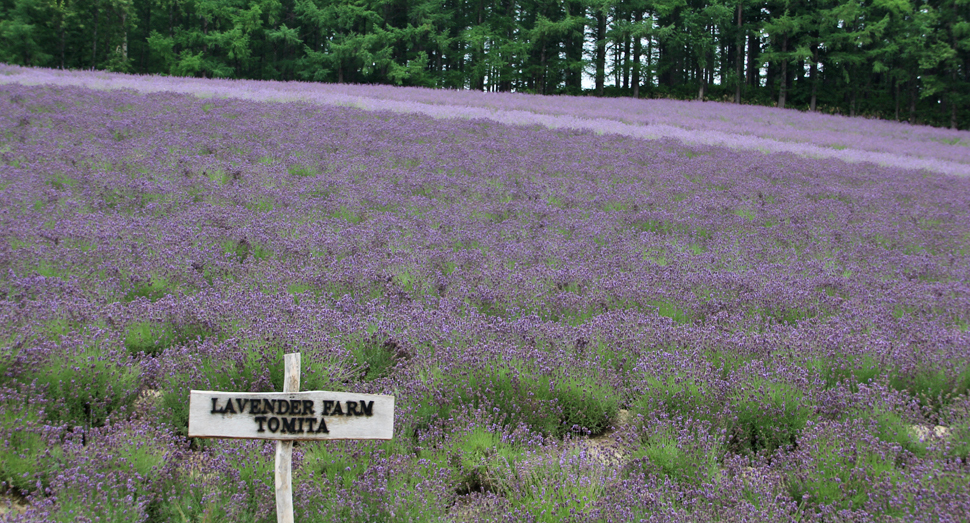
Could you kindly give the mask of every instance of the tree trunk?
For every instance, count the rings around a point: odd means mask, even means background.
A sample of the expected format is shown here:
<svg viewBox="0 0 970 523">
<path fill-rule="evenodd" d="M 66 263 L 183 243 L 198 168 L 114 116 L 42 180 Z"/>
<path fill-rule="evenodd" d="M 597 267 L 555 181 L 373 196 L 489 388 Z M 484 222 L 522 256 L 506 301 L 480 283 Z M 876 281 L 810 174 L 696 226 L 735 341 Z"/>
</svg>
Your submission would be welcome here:
<svg viewBox="0 0 970 523">
<path fill-rule="evenodd" d="M 622 50 L 619 45 L 614 45 L 613 60 L 613 79 L 615 88 L 620 88 L 622 79 L 622 63 L 621 54 Z"/>
<path fill-rule="evenodd" d="M 748 67 L 747 78 L 749 86 L 756 88 L 760 87 L 760 73 L 759 66 L 756 62 L 760 54 L 760 38 L 753 34 L 748 34 Z"/>
<path fill-rule="evenodd" d="M 646 81 L 652 86 L 653 80 L 653 74 L 654 70 L 653 65 L 653 40 L 652 36 L 648 39 L 647 48 L 647 62 L 648 66 L 647 75 Z"/>
<path fill-rule="evenodd" d="M 810 70 L 811 91 L 810 110 L 815 113 L 816 109 L 818 80 L 818 45 L 813 43 L 812 50 L 813 55 Z"/>
<path fill-rule="evenodd" d="M 638 35 L 634 40 L 633 45 L 632 81 L 632 87 L 633 91 L 632 96 L 635 98 L 639 98 L 640 79 L 640 62 L 642 51 L 642 46 L 641 39 Z M 642 21 L 642 13 L 638 9 L 634 16 L 634 19 L 639 29 L 639 25 Z"/>
<path fill-rule="evenodd" d="M 705 91 L 706 93 L 707 72 L 705 66 L 700 64 L 706 63 L 706 49 L 700 51 L 697 69 L 697 78 L 699 85 L 697 101 L 704 101 Z"/>
<path fill-rule="evenodd" d="M 92 45 L 92 49 L 91 70 L 95 69 L 96 62 L 97 42 L 97 34 L 99 22 L 100 2 L 95 5 L 95 17 L 93 31 Z"/>
<path fill-rule="evenodd" d="M 622 60 L 623 68 L 622 74 L 623 78 L 623 89 L 629 89 L 631 67 L 630 58 L 631 45 L 630 38 L 626 35 L 624 35 L 623 52 L 623 56 Z"/>
<path fill-rule="evenodd" d="M 734 101 L 737 105 L 741 103 L 743 76 L 744 50 L 744 36 L 742 22 L 742 5 L 739 0 L 737 7 L 736 25 L 738 33 L 736 50 L 735 55 L 736 76 Z"/>
<path fill-rule="evenodd" d="M 916 123 L 916 87 L 915 78 L 910 77 L 909 83 L 909 116 L 908 121 L 911 125 Z"/>
<path fill-rule="evenodd" d="M 547 47 L 545 40 L 543 37 L 543 44 L 541 49 L 539 77 L 537 83 L 537 89 L 538 93 L 543 95 L 546 94 L 546 87 L 547 65 L 546 55 Z"/>
<path fill-rule="evenodd" d="M 567 92 L 571 94 L 578 94 L 582 92 L 582 80 L 583 74 L 581 68 L 575 67 L 583 61 L 583 47 L 585 36 L 585 26 L 584 24 L 567 35 L 565 39 L 567 67 L 565 77 Z M 566 17 L 578 16 L 582 17 L 585 9 L 575 1 L 568 1 L 563 3 Z M 514 35 L 511 26 L 507 35 L 508 41 L 513 41 Z M 506 16 L 514 16 L 510 2 L 506 12 Z"/>
<path fill-rule="evenodd" d="M 950 129 L 955 130 L 958 128 L 957 123 L 957 103 L 954 101 L 952 92 L 947 97 L 949 102 L 950 110 Z M 957 85 L 957 76 L 955 70 L 951 70 L 951 85 Z M 952 33 L 952 23 L 951 25 L 951 35 Z M 954 44 L 956 43 L 954 39 Z"/>
<path fill-rule="evenodd" d="M 787 89 L 787 70 L 788 60 L 783 57 L 781 64 L 781 69 L 780 74 L 778 106 L 780 108 L 785 108 Z M 787 54 L 788 36 L 786 33 L 782 38 L 782 53 Z"/>
<path fill-rule="evenodd" d="M 957 104 L 951 100 L 950 104 L 950 129 L 955 130 L 958 128 L 957 121 Z"/>
<path fill-rule="evenodd" d="M 127 62 L 128 56 L 128 29 L 126 23 L 127 13 L 123 13 L 121 17 L 123 31 L 122 52 L 122 57 L 125 62 Z"/>
<path fill-rule="evenodd" d="M 606 13 L 599 9 L 596 14 L 597 18 L 596 45 L 595 60 L 596 68 L 595 85 L 597 97 L 604 95 L 605 73 L 606 49 L 605 34 L 606 36 Z"/>
<path fill-rule="evenodd" d="M 476 58 L 474 66 L 475 74 L 475 80 L 478 90 L 485 91 L 485 77 L 483 64 L 485 55 L 484 42 L 482 42 L 476 50 Z M 482 26 L 484 13 L 484 0 L 479 0 L 477 15 L 478 26 Z"/>
<path fill-rule="evenodd" d="M 151 28 L 151 20 L 152 4 L 148 2 L 147 9 L 145 25 L 145 34 L 146 38 L 150 34 Z M 147 72 L 147 52 L 148 46 L 144 44 L 141 48 L 142 52 L 140 58 L 141 68 L 141 72 L 143 73 Z"/>
<path fill-rule="evenodd" d="M 60 65 L 60 69 L 65 69 L 65 31 L 63 25 L 63 18 L 59 31 L 59 43 Z"/>
<path fill-rule="evenodd" d="M 900 102 L 900 87 L 898 79 L 894 79 L 894 91 L 895 113 L 895 121 L 899 122 Z"/>
</svg>

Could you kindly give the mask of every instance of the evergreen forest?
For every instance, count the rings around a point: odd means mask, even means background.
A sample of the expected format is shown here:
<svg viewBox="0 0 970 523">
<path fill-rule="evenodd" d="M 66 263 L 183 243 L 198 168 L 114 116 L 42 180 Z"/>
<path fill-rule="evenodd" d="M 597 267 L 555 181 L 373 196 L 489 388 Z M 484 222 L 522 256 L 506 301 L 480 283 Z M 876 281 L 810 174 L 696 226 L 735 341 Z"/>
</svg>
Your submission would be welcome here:
<svg viewBox="0 0 970 523">
<path fill-rule="evenodd" d="M 787 107 L 848 115 L 860 115 L 962 129 L 970 128 L 970 0 L 457 0 L 0 0 L 0 62 L 32 66 L 200 77 L 404 85 L 489 91 L 711 100 Z"/>
</svg>

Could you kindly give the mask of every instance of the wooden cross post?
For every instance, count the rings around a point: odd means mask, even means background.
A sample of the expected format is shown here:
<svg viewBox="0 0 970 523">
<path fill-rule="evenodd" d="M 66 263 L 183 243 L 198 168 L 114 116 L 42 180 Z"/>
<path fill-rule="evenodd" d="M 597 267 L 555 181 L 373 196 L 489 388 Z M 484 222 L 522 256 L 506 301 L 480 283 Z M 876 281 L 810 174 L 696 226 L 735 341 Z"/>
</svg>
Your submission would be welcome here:
<svg viewBox="0 0 970 523">
<path fill-rule="evenodd" d="M 275 486 L 278 523 L 294 523 L 292 497 L 292 484 L 291 469 L 293 440 L 281 441 L 276 441 L 275 464 Z M 284 370 L 285 368 L 283 393 L 300 392 L 301 353 L 284 354 Z"/>
<path fill-rule="evenodd" d="M 284 354 L 285 375 L 283 393 L 261 393 L 190 390 L 189 437 L 276 440 L 275 467 L 275 486 L 278 523 L 293 523 L 292 485 L 291 466 L 293 443 L 298 440 L 369 439 L 389 440 L 393 438 L 394 396 L 321 391 L 300 392 L 301 354 Z"/>
</svg>

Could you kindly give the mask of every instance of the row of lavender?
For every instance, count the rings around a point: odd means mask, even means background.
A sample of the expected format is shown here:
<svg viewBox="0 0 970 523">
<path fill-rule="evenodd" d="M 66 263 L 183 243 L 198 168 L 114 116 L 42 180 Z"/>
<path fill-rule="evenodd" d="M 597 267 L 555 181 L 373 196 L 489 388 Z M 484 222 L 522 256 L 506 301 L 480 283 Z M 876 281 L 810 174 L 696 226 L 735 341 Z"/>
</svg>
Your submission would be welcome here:
<svg viewBox="0 0 970 523">
<path fill-rule="evenodd" d="M 580 132 L 506 127 L 484 120 L 444 120 L 301 103 L 270 103 L 58 87 L 0 87 L 0 423 L 0 482 L 30 501 L 24 520 L 82 521 L 273 520 L 271 445 L 184 439 L 188 389 L 279 390 L 284 351 L 304 354 L 303 388 L 395 394 L 399 411 L 393 442 L 298 445 L 295 462 L 298 518 L 305 521 L 414 520 L 795 520 L 946 520 L 970 512 L 970 262 L 970 183 L 932 173 Z"/>
<path fill-rule="evenodd" d="M 265 101 L 305 101 L 330 105 L 349 105 L 371 110 L 387 109 L 405 113 L 427 114 L 439 118 L 483 118 L 514 125 L 541 125 L 546 127 L 588 130 L 646 138 L 668 137 L 687 142 L 769 152 L 788 152 L 811 157 L 832 157 L 850 161 L 866 161 L 966 176 L 970 174 L 970 132 L 929 127 L 753 106 L 716 103 L 707 104 L 665 100 L 608 99 L 589 97 L 538 96 L 513 93 L 490 93 L 359 85 L 147 77 L 95 72 L 34 69 L 0 64 L 0 83 L 75 85 L 99 89 L 132 89 L 139 92 L 174 92 Z"/>
</svg>

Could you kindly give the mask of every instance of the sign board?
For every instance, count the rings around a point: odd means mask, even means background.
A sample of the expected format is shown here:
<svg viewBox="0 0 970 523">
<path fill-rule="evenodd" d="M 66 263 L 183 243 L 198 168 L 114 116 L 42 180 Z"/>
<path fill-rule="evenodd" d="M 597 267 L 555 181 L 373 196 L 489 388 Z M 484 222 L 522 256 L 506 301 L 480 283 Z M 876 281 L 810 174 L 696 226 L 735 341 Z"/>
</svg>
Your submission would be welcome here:
<svg viewBox="0 0 970 523">
<path fill-rule="evenodd" d="M 284 376 L 283 393 L 263 393 L 190 390 L 188 436 L 204 438 L 232 438 L 276 440 L 275 473 L 277 523 L 293 523 L 291 461 L 294 440 L 385 439 L 393 439 L 394 396 L 319 391 L 299 392 L 300 384 L 301 354 L 284 354 Z"/>
<path fill-rule="evenodd" d="M 394 396 L 318 391 L 285 393 L 244 393 L 191 390 L 190 395 L 190 406 L 188 432 L 189 437 L 285 440 L 393 439 Z"/>
</svg>

